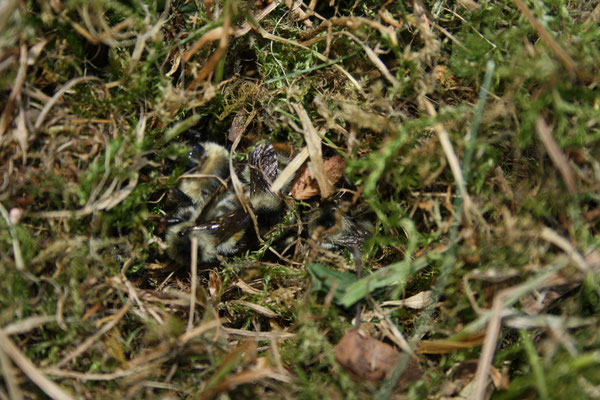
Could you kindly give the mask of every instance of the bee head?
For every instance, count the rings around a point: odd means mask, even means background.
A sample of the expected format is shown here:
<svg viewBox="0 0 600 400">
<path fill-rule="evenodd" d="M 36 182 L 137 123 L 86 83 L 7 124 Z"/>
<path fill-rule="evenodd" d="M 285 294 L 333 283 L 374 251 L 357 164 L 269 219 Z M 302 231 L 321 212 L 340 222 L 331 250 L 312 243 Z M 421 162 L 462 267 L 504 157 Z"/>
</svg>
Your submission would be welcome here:
<svg viewBox="0 0 600 400">
<path fill-rule="evenodd" d="M 228 163 L 229 153 L 227 149 L 220 145 L 212 142 L 204 142 L 199 144 L 194 145 L 188 154 L 190 161 L 194 163 L 194 165 L 199 165 L 207 172 L 211 171 L 214 169 L 219 169 L 223 163 Z M 216 170 L 212 173 L 218 172 Z"/>
<path fill-rule="evenodd" d="M 169 256 L 178 263 L 186 265 L 190 263 L 191 257 L 191 250 L 192 238 L 197 238 L 198 257 L 197 259 L 199 263 L 204 263 L 212 261 L 216 256 L 217 251 L 215 245 L 215 240 L 212 236 L 201 231 L 195 230 L 192 222 L 183 222 L 168 228 L 166 239 L 168 246 Z"/>
<path fill-rule="evenodd" d="M 321 238 L 319 237 L 330 235 L 341 229 L 342 225 L 342 214 L 338 206 L 330 201 L 326 201 L 311 214 L 308 225 L 310 236 L 316 239 Z"/>
<path fill-rule="evenodd" d="M 197 144 L 192 146 L 192 148 L 188 153 L 188 168 L 192 168 L 199 164 L 204 156 L 206 152 L 204 146 L 201 144 Z"/>
<path fill-rule="evenodd" d="M 325 202 L 311 214 L 308 224 L 309 235 L 312 239 L 320 242 L 321 246 L 326 249 L 347 248 L 351 248 L 360 247 L 364 241 L 370 234 L 362 225 L 354 221 L 347 213 L 348 205 L 343 203 Z"/>
</svg>

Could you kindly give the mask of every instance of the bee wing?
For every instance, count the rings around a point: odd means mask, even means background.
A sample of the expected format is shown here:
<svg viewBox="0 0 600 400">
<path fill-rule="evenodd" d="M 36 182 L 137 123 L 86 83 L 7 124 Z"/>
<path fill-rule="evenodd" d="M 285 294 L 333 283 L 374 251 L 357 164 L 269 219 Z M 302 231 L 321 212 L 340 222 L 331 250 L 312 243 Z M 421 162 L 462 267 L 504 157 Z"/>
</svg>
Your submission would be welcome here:
<svg viewBox="0 0 600 400">
<path fill-rule="evenodd" d="M 358 224 L 354 222 L 347 219 L 348 225 L 343 232 L 340 232 L 339 235 L 333 235 L 334 239 L 332 240 L 336 245 L 348 248 L 358 247 L 362 246 L 364 241 L 370 236 L 370 233 Z"/>
<path fill-rule="evenodd" d="M 224 213 L 215 220 L 209 221 L 191 226 L 185 229 L 184 234 L 195 232 L 200 233 L 205 233 L 214 239 L 216 245 L 219 245 L 233 238 L 236 241 L 242 238 L 244 232 L 250 225 L 252 221 L 249 215 L 247 214 L 240 208 Z"/>
<path fill-rule="evenodd" d="M 261 192 L 267 191 L 271 184 L 276 178 L 278 174 L 278 160 L 272 144 L 262 145 L 264 144 L 259 144 L 253 152 L 250 158 L 250 195 L 254 195 Z"/>
</svg>

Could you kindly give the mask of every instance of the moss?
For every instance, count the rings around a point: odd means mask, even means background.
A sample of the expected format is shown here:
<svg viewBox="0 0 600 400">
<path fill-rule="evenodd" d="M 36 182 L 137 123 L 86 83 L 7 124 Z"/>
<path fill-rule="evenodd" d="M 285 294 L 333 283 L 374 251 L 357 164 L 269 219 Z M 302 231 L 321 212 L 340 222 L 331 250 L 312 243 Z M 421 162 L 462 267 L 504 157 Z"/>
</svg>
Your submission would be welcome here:
<svg viewBox="0 0 600 400">
<path fill-rule="evenodd" d="M 541 26 L 561 49 L 548 42 L 515 3 L 483 2 L 450 5 L 440 1 L 402 2 L 318 2 L 305 19 L 281 2 L 258 21 L 253 18 L 271 2 L 188 1 L 61 0 L 18 4 L 2 22 L 0 104 L 5 105 L 0 129 L 0 202 L 7 213 L 0 220 L 0 320 L 3 327 L 41 315 L 55 315 L 57 319 L 10 337 L 40 369 L 57 363 L 109 323 L 115 324 L 63 368 L 83 374 L 130 371 L 132 375 L 110 381 L 52 377 L 79 397 L 209 396 L 216 389 L 221 396 L 275 398 L 382 398 L 381 384 L 352 380 L 334 358 L 334 346 L 350 328 L 356 301 L 364 302 L 364 328 L 386 341 L 391 339 L 375 309 L 378 304 L 407 340 L 473 336 L 484 331 L 480 316 L 465 293 L 466 278 L 479 308 L 490 308 L 497 292 L 510 288 L 544 291 L 534 279 L 555 266 L 571 245 L 592 269 L 586 274 L 565 262 L 557 278 L 574 287 L 540 312 L 546 316 L 586 322 L 556 333 L 550 325 L 533 325 L 522 332 L 504 325 L 492 365 L 510 378 L 508 388 L 495 391 L 494 398 L 588 396 L 597 385 L 598 341 L 596 321 L 600 292 L 596 270 L 599 241 L 598 153 L 600 136 L 597 85 L 600 30 L 594 20 L 594 2 L 551 0 L 526 3 Z M 323 141 L 323 155 L 343 155 L 347 165 L 337 193 L 372 222 L 374 234 L 363 247 L 363 280 L 356 278 L 351 253 L 338 250 L 336 258 L 310 247 L 303 220 L 319 203 L 318 197 L 301 202 L 287 199 L 290 211 L 260 245 L 242 254 L 199 267 L 194 339 L 186 338 L 190 284 L 189 269 L 169 261 L 164 249 L 168 194 L 188 168 L 188 151 L 199 141 L 227 144 L 231 126 L 242 120 L 245 130 L 234 160 L 244 162 L 256 142 L 290 145 L 293 156 L 306 144 L 303 126 L 292 104 L 302 105 Z M 408 398 L 441 397 L 450 386 L 460 389 L 480 354 L 478 345 L 443 355 L 421 356 L 427 373 L 408 389 Z M 194 43 L 224 24 L 226 10 L 233 28 L 223 58 L 197 86 L 191 85 L 221 43 L 218 35 L 192 51 Z M 563 166 L 540 139 L 537 124 L 543 118 L 575 181 L 576 193 L 568 193 Z M 434 308 L 389 310 L 385 304 L 431 290 L 437 295 Z M 245 339 L 227 328 L 263 332 L 255 354 L 236 353 Z M 449 168 L 455 154 L 474 208 L 463 208 L 456 170 Z M 282 260 L 273 253 L 299 225 L 304 230 Z M 98 79 L 76 84 L 49 104 L 49 99 L 74 78 L 86 75 Z M 439 123 L 446 129 L 452 149 L 441 147 Z M 17 382 L 23 392 L 42 393 L 28 380 Z M 261 368 L 273 374 L 255 381 L 243 381 Z M 492 59 L 496 64 L 489 84 L 483 80 Z M 261 27 L 241 35 L 240 27 L 247 22 Z M 21 45 L 28 50 L 27 66 L 19 64 Z M 255 312 L 248 303 L 271 310 L 271 317 Z M 266 334 L 295 334 L 276 343 Z M 44 107 L 49 107 L 39 128 L 34 125 Z M 516 302 L 506 306 L 516 313 L 526 303 Z M 557 235 L 550 240 L 540 234 L 545 227 Z M 573 74 L 561 50 L 576 64 Z M 23 86 L 14 85 L 24 73 Z"/>
</svg>

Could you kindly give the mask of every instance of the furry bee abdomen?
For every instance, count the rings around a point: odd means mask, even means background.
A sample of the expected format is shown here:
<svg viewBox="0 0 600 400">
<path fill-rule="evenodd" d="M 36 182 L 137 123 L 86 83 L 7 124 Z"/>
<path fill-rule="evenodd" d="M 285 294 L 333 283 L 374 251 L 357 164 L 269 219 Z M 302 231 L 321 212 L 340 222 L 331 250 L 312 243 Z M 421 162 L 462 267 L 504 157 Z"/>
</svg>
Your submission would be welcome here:
<svg viewBox="0 0 600 400">
<path fill-rule="evenodd" d="M 203 203 L 221 186 L 223 181 L 229 176 L 229 152 L 223 147 L 215 143 L 207 142 L 200 145 L 203 151 L 199 158 L 194 160 L 199 165 L 188 173 L 196 177 L 183 178 L 180 184 L 179 189 L 195 203 Z"/>
</svg>

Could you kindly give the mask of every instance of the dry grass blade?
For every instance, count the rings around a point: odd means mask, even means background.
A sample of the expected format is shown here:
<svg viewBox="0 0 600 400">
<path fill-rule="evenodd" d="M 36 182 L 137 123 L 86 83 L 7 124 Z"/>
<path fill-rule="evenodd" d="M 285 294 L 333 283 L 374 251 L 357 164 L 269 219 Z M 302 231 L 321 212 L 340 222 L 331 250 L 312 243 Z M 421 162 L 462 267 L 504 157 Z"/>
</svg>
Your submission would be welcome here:
<svg viewBox="0 0 600 400">
<path fill-rule="evenodd" d="M 171 384 L 163 382 L 151 381 L 143 381 L 142 384 L 145 387 L 153 388 L 170 390 L 173 391 L 182 392 L 190 396 L 194 393 L 190 390 L 184 389 L 176 385 Z"/>
<path fill-rule="evenodd" d="M 82 381 L 113 381 L 120 378 L 124 378 L 133 375 L 141 375 L 153 371 L 156 367 L 151 363 L 149 363 L 141 367 L 133 367 L 126 370 L 103 374 L 99 373 L 85 373 L 74 371 L 65 370 L 53 367 L 44 369 L 43 372 L 49 375 L 64 378 L 76 379 Z"/>
<path fill-rule="evenodd" d="M 117 205 L 127 198 L 133 191 L 138 183 L 139 175 L 138 173 L 134 173 L 128 183 L 124 188 L 113 194 L 106 196 L 108 192 L 104 193 L 103 198 L 94 203 L 89 203 L 81 209 L 73 211 L 67 210 L 46 211 L 40 212 L 33 212 L 29 215 L 45 218 L 65 218 L 69 217 L 78 218 L 103 210 L 109 210 Z"/>
<path fill-rule="evenodd" d="M 591 269 L 581 254 L 577 250 L 570 242 L 548 227 L 543 227 L 541 234 L 541 238 L 555 245 L 563 250 L 567 255 L 581 271 L 585 273 L 590 273 Z"/>
<path fill-rule="evenodd" d="M 246 195 L 241 181 L 237 175 L 234 167 L 233 160 L 233 155 L 237 148 L 239 144 L 242 137 L 240 134 L 235 140 L 230 151 L 228 163 L 229 163 L 229 172 L 233 188 L 238 200 L 242 206 L 242 207 L 247 214 L 251 208 L 249 201 Z M 254 216 L 253 220 L 256 225 L 256 220 Z"/>
<path fill-rule="evenodd" d="M 53 366 L 56 368 L 58 368 L 66 364 L 77 357 L 82 354 L 91 346 L 103 335 L 107 332 L 114 328 L 117 324 L 125 315 L 129 309 L 129 305 L 124 305 L 112 318 L 112 320 L 97 332 L 88 338 L 80 345 L 77 348 L 67 355 L 60 361 Z"/>
<path fill-rule="evenodd" d="M 14 11 L 16 8 L 18 4 L 18 0 L 7 0 L 0 5 L 0 31 L 4 31 L 6 23 L 8 19 Z"/>
<path fill-rule="evenodd" d="M 514 2 L 523 14 L 535 29 L 541 37 L 548 45 L 567 69 L 569 73 L 574 74 L 578 72 L 577 65 L 570 55 L 559 45 L 526 5 L 522 0 L 514 0 Z"/>
<path fill-rule="evenodd" d="M 22 155 L 22 163 L 26 164 L 27 160 L 28 140 L 29 133 L 26 124 L 26 120 L 25 111 L 23 107 L 19 107 L 19 112 L 16 119 L 16 126 L 13 132 L 13 136 L 19 145 L 21 149 Z"/>
<path fill-rule="evenodd" d="M 354 35 L 348 32 L 343 32 L 343 33 L 361 46 L 365 52 L 366 55 L 382 74 L 392 85 L 395 89 L 400 86 L 400 82 L 392 75 L 387 67 L 372 49 Z"/>
<path fill-rule="evenodd" d="M 559 171 L 570 194 L 575 195 L 577 192 L 577 188 L 572 171 L 564 154 L 561 150 L 552 136 L 550 127 L 546 123 L 543 118 L 544 117 L 539 116 L 536 121 L 536 131 L 554 164 Z"/>
<path fill-rule="evenodd" d="M 300 168 L 304 162 L 308 159 L 309 155 L 309 151 L 307 147 L 304 147 L 284 169 L 275 180 L 270 187 L 270 191 L 276 194 L 280 192 L 283 187 L 293 178 L 295 174 Z"/>
<path fill-rule="evenodd" d="M 238 288 L 247 293 L 253 295 L 258 295 L 263 292 L 260 291 L 262 290 L 259 290 L 251 286 L 239 278 L 233 285 Z"/>
<path fill-rule="evenodd" d="M 325 171 L 321 146 L 321 139 L 314 127 L 306 111 L 301 105 L 293 104 L 293 106 L 301 120 L 304 131 L 304 135 L 307 145 L 308 152 L 310 157 L 309 168 L 311 174 L 316 180 L 319 186 L 322 198 L 328 198 L 334 193 L 334 189 Z"/>
<path fill-rule="evenodd" d="M 1 347 L 0 350 L 0 368 L 2 372 L 3 379 L 8 391 L 9 398 L 13 400 L 21 400 L 24 398 L 22 392 L 19 387 L 18 383 L 11 364 L 9 359 Z"/>
<path fill-rule="evenodd" d="M 179 336 L 177 340 L 180 344 L 184 344 L 196 337 L 199 336 L 208 331 L 216 328 L 221 329 L 221 321 L 217 319 L 210 321 L 206 322 Z"/>
<path fill-rule="evenodd" d="M 269 15 L 273 10 L 281 4 L 280 0 L 273 1 L 266 7 L 253 16 L 255 21 L 259 22 Z M 234 34 L 236 38 L 241 37 L 248 33 L 252 28 L 251 24 L 245 21 L 240 28 L 236 30 Z"/>
<path fill-rule="evenodd" d="M 460 164 L 449 137 L 449 134 L 441 123 L 435 123 L 434 128 L 438 134 L 439 141 L 450 166 L 451 170 L 460 194 L 463 199 L 464 205 L 465 215 L 470 219 L 473 207 L 473 204 L 467 190 Z M 431 103 L 427 99 L 423 99 L 424 104 L 430 116 L 433 117 L 437 115 L 437 113 Z"/>
<path fill-rule="evenodd" d="M 432 300 L 432 293 L 431 289 L 426 291 L 420 292 L 414 295 L 402 300 L 386 301 L 380 304 L 381 307 L 391 306 L 404 307 L 416 309 L 421 309 L 426 307 L 431 304 Z M 393 310 L 386 310 L 387 314 Z"/>
<path fill-rule="evenodd" d="M 52 108 L 69 89 L 78 84 L 94 80 L 102 82 L 102 80 L 96 77 L 92 76 L 85 76 L 72 79 L 63 85 L 52 97 L 45 105 L 38 116 L 34 125 L 34 130 L 39 131 L 46 118 L 48 114 Z"/>
<path fill-rule="evenodd" d="M 514 289 L 509 289 L 499 293 L 495 296 L 491 312 L 491 316 L 488 323 L 481 353 L 478 363 L 475 379 L 475 387 L 472 398 L 474 400 L 485 400 L 486 389 L 488 384 L 488 380 L 497 343 L 501 327 L 501 321 L 502 317 L 501 313 L 506 299 L 513 293 Z"/>
<path fill-rule="evenodd" d="M 230 335 L 236 336 L 253 338 L 260 341 L 264 340 L 281 339 L 291 339 L 297 337 L 297 335 L 293 333 L 272 331 L 268 332 L 261 332 L 251 331 L 240 329 L 230 328 L 224 327 L 223 330 L 226 333 Z"/>
<path fill-rule="evenodd" d="M 193 236 L 190 241 L 191 251 L 191 258 L 190 262 L 191 276 L 190 300 L 188 320 L 186 331 L 191 331 L 193 327 L 194 323 L 195 308 L 196 298 L 196 292 L 198 280 L 197 274 L 198 254 L 198 238 L 195 236 Z"/>
<path fill-rule="evenodd" d="M 422 354 L 446 354 L 462 349 L 467 349 L 472 347 L 479 346 L 483 343 L 485 336 L 481 335 L 461 341 L 447 340 L 424 340 L 418 343 L 417 351 Z"/>
<path fill-rule="evenodd" d="M 74 398 L 67 393 L 38 370 L 36 366 L 22 353 L 19 350 L 9 337 L 0 328 L 0 348 L 21 370 L 33 382 L 45 393 L 53 399 L 62 400 L 70 400 Z"/>
<path fill-rule="evenodd" d="M 233 300 L 228 302 L 228 304 L 236 304 L 244 306 L 249 308 L 257 313 L 267 317 L 270 318 L 276 318 L 280 316 L 278 314 L 263 306 L 258 305 L 247 301 L 241 300 Z"/>
<path fill-rule="evenodd" d="M 57 318 L 55 315 L 45 316 L 32 316 L 18 321 L 7 325 L 3 327 L 5 334 L 9 335 L 18 334 L 22 334 L 31 330 L 52 322 L 56 322 Z"/>
<path fill-rule="evenodd" d="M 402 334 L 398 328 L 383 311 L 379 305 L 373 301 L 371 301 L 375 311 L 375 313 L 380 320 L 383 321 L 382 325 L 385 330 L 389 332 L 387 335 L 391 341 L 393 341 L 400 349 L 406 353 L 411 355 L 413 354 L 413 350 L 403 334 Z M 359 319 L 357 316 L 357 320 Z"/>
<path fill-rule="evenodd" d="M 66 14 L 63 18 L 71 25 L 74 30 L 82 36 L 88 41 L 92 44 L 97 45 L 101 42 L 100 41 L 95 33 L 96 32 L 92 33 L 82 25 L 75 21 Z"/>
<path fill-rule="evenodd" d="M 129 369 L 140 366 L 147 366 L 156 360 L 169 358 L 170 354 L 176 346 L 183 346 L 191 340 L 211 330 L 220 328 L 221 324 L 221 320 L 212 320 L 202 324 L 183 334 L 177 337 L 176 341 L 161 344 L 161 345 L 146 353 L 139 355 L 135 358 L 129 361 Z"/>
<path fill-rule="evenodd" d="M 260 369 L 253 369 L 240 372 L 236 374 L 232 374 L 226 379 L 209 390 L 199 397 L 201 399 L 210 399 L 215 398 L 219 394 L 233 389 L 241 385 L 251 383 L 255 385 L 265 379 L 272 379 L 277 381 L 290 383 L 292 381 L 289 376 L 266 368 L 262 368 Z"/>
<path fill-rule="evenodd" d="M 600 3 L 598 3 L 595 7 L 592 12 L 590 12 L 586 19 L 585 23 L 590 23 L 594 24 L 598 22 L 600 19 Z"/>
<path fill-rule="evenodd" d="M 146 46 L 146 42 L 151 39 L 155 37 L 160 31 L 165 21 L 164 15 L 159 18 L 159 20 L 155 24 L 150 27 L 147 31 L 137 36 L 135 46 L 131 56 L 127 72 L 131 74 L 140 61 L 143 52 Z M 144 8 L 147 14 L 149 10 L 145 6 Z M 166 8 L 168 9 L 168 5 Z"/>
</svg>

